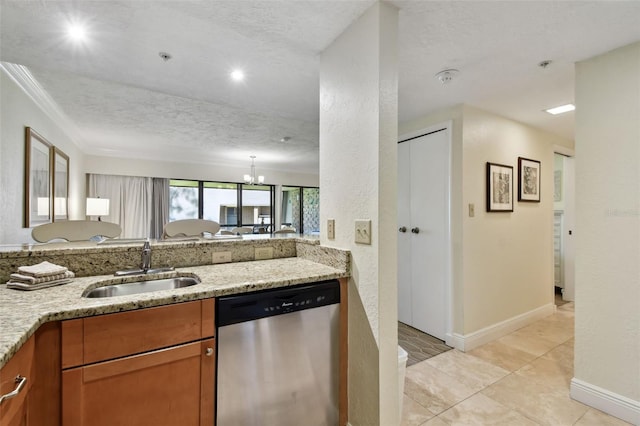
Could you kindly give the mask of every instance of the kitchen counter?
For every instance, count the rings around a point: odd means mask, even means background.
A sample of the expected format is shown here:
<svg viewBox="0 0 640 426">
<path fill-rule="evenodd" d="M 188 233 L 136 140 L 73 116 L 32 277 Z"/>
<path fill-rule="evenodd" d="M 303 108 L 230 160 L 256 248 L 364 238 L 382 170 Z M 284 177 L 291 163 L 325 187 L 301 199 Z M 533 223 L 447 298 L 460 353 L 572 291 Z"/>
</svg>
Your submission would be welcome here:
<svg viewBox="0 0 640 426">
<path fill-rule="evenodd" d="M 75 278 L 70 284 L 33 291 L 22 291 L 7 289 L 5 285 L 0 285 L 0 368 L 4 365 L 30 336 L 43 324 L 47 322 L 118 312 L 233 294 L 306 283 L 349 276 L 349 252 L 341 250 L 321 247 L 316 243 L 297 240 L 297 256 L 265 260 L 183 267 L 178 268 L 174 271 L 144 276 L 145 279 L 166 278 L 177 276 L 198 276 L 202 283 L 189 287 L 131 295 L 91 299 L 82 297 L 83 291 L 102 285 L 140 281 L 141 276 L 119 277 L 104 275 Z"/>
</svg>

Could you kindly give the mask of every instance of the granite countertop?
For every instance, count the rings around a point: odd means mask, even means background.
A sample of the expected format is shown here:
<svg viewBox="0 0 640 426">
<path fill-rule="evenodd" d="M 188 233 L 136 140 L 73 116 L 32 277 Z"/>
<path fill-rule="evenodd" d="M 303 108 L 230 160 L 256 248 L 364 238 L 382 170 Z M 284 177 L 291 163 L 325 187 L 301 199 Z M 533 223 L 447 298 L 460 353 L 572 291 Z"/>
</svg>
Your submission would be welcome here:
<svg viewBox="0 0 640 426">
<path fill-rule="evenodd" d="M 253 291 L 350 276 L 348 270 L 299 257 L 289 257 L 277 259 L 178 268 L 174 271 L 151 275 L 147 275 L 144 279 L 165 278 L 177 276 L 198 276 L 202 283 L 192 286 L 178 289 L 158 291 L 134 295 L 90 299 L 82 297 L 83 291 L 106 284 L 115 284 L 140 280 L 141 276 L 117 277 L 106 275 L 78 278 L 69 284 L 33 291 L 22 291 L 7 289 L 5 285 L 0 285 L 0 368 L 4 365 L 42 324 L 48 322 L 137 309 Z"/>
</svg>

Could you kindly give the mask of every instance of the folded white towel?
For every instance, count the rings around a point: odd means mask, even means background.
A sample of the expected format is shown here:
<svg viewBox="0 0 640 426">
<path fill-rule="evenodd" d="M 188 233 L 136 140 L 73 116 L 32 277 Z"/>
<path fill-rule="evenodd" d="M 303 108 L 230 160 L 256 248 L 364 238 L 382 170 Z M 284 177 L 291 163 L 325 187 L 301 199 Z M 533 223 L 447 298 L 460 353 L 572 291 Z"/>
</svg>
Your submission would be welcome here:
<svg viewBox="0 0 640 426">
<path fill-rule="evenodd" d="M 31 285 L 35 285 L 43 283 L 57 280 L 74 278 L 75 274 L 71 271 L 67 271 L 62 273 L 53 275 L 45 276 L 37 278 L 32 276 L 15 273 L 10 275 L 11 280 L 10 281 L 15 283 L 17 282 Z"/>
<path fill-rule="evenodd" d="M 50 281 L 37 284 L 27 284 L 20 282 L 15 282 L 11 281 L 7 282 L 7 288 L 30 291 L 59 285 L 68 283 L 72 281 L 72 279 L 62 279 L 60 280 Z"/>
<path fill-rule="evenodd" d="M 27 275 L 35 277 L 40 277 L 53 275 L 60 274 L 66 272 L 68 268 L 51 263 L 47 261 L 44 261 L 38 264 L 30 266 L 22 266 L 18 268 L 18 273 L 23 275 Z"/>
</svg>

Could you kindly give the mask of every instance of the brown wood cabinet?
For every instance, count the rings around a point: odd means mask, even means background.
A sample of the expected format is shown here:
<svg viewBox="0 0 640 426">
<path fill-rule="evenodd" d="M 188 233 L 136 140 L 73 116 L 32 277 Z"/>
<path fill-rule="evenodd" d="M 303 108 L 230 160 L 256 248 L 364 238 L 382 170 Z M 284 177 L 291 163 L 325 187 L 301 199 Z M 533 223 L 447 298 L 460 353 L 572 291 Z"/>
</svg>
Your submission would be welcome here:
<svg viewBox="0 0 640 426">
<path fill-rule="evenodd" d="M 5 395 L 13 391 L 18 386 L 17 377 L 26 378 L 26 381 L 17 395 L 13 398 L 4 400 L 0 405 L 0 426 L 60 426 L 60 326 L 59 321 L 43 324 L 27 341 L 0 371 L 0 395 Z"/>
<path fill-rule="evenodd" d="M 0 426 L 27 426 L 28 416 L 29 394 L 34 381 L 35 338 L 33 335 L 0 371 L 0 395 L 6 396 L 19 389 L 18 394 L 10 399 L 4 399 L 0 404 Z M 24 382 L 19 386 L 22 381 Z"/>
<path fill-rule="evenodd" d="M 69 426 L 204 425 L 211 426 L 214 422 L 215 387 L 215 352 L 213 298 L 202 301 L 192 302 L 66 321 L 62 325 L 62 425 Z"/>
</svg>

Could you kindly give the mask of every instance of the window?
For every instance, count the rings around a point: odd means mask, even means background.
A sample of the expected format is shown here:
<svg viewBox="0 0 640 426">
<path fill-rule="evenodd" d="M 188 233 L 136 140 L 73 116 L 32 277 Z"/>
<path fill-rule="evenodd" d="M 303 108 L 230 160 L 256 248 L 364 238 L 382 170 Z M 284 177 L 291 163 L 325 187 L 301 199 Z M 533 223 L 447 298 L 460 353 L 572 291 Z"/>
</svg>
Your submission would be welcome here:
<svg viewBox="0 0 640 426">
<path fill-rule="evenodd" d="M 238 216 L 237 212 L 238 200 L 238 184 L 231 183 L 209 182 L 203 182 L 203 219 L 216 221 L 223 227 L 226 225 L 234 227 L 238 225 Z"/>
<path fill-rule="evenodd" d="M 272 232 L 271 225 L 273 198 L 273 191 L 271 186 L 265 185 L 242 185 L 242 222 L 243 226 L 253 226 L 256 231 L 261 233 L 268 232 Z"/>
<path fill-rule="evenodd" d="M 223 229 L 244 226 L 253 227 L 255 233 L 271 232 L 273 212 L 274 187 L 270 185 L 246 185 L 234 183 L 182 180 L 175 179 L 170 181 L 170 198 L 169 221 L 199 218 L 218 222 Z"/>
<path fill-rule="evenodd" d="M 186 219 L 194 219 L 199 218 L 199 190 L 197 181 L 177 180 L 170 180 L 170 185 L 169 198 L 170 202 L 169 215 L 169 221 L 172 221 Z"/>
<path fill-rule="evenodd" d="M 295 228 L 300 234 L 314 234 L 319 233 L 319 188 L 309 187 L 298 187 L 284 186 L 282 196 L 282 221 L 281 226 L 286 226 Z"/>
</svg>

